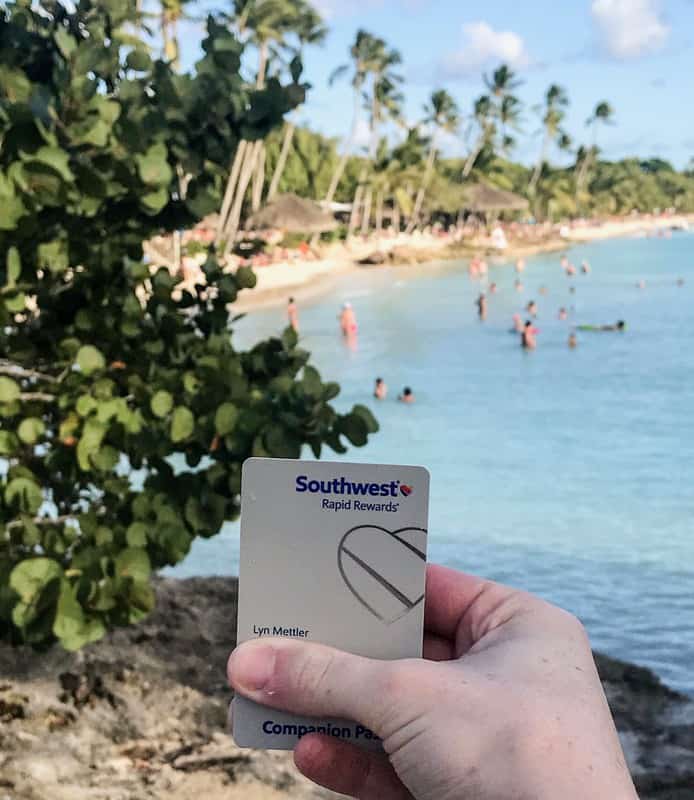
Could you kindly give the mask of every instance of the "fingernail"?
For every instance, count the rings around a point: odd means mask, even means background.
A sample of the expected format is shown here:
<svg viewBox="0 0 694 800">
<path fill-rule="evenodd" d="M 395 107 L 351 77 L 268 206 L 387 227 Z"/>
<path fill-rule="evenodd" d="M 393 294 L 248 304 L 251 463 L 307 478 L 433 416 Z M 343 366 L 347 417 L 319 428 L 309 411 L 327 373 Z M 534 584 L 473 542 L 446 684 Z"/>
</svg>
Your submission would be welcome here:
<svg viewBox="0 0 694 800">
<path fill-rule="evenodd" d="M 255 641 L 242 644 L 232 654 L 229 671 L 232 685 L 239 691 L 256 692 L 263 690 L 268 684 L 274 671 L 276 654 L 273 646 Z"/>
</svg>

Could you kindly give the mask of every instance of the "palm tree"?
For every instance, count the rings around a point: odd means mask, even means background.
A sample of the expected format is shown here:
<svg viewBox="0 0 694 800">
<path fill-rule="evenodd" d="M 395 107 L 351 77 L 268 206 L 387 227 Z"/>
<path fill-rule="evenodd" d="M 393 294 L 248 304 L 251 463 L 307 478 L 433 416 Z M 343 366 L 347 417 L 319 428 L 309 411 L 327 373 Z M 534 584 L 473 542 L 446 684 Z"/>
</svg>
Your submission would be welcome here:
<svg viewBox="0 0 694 800">
<path fill-rule="evenodd" d="M 600 125 L 607 125 L 612 124 L 614 114 L 614 110 L 610 104 L 606 101 L 601 101 L 596 106 L 592 113 L 586 121 L 586 127 L 592 128 L 593 138 L 592 146 L 589 148 L 581 148 L 576 162 L 576 166 L 578 170 L 576 177 L 576 197 L 580 195 L 585 185 L 592 162 L 597 158 L 598 150 L 597 139 L 598 129 Z"/>
<path fill-rule="evenodd" d="M 568 97 L 564 89 L 553 83 L 546 92 L 544 105 L 541 110 L 544 132 L 540 154 L 531 178 L 528 189 L 530 194 L 535 193 L 543 165 L 546 160 L 550 144 L 560 138 L 563 134 L 560 126 L 565 116 L 565 110 L 569 103 Z"/>
<path fill-rule="evenodd" d="M 503 96 L 497 108 L 497 113 L 500 129 L 499 133 L 500 137 L 500 148 L 503 153 L 507 154 L 512 150 L 515 145 L 515 138 L 509 133 L 509 129 L 517 131 L 519 129 L 522 109 L 522 104 L 518 98 L 512 95 L 508 94 Z"/>
<path fill-rule="evenodd" d="M 463 178 L 467 178 L 470 174 L 480 154 L 485 146 L 493 140 L 496 133 L 496 127 L 494 121 L 494 107 L 490 96 L 486 95 L 482 95 L 475 101 L 472 120 L 478 131 L 477 139 L 466 160 L 462 174 Z"/>
<path fill-rule="evenodd" d="M 185 6 L 191 0 L 160 0 L 161 7 L 160 12 L 160 26 L 162 38 L 163 50 L 164 58 L 171 63 L 174 69 L 177 70 L 179 66 L 180 56 L 180 51 L 178 37 L 178 24 L 185 15 Z"/>
<path fill-rule="evenodd" d="M 327 192 L 325 196 L 325 203 L 332 202 L 355 143 L 359 127 L 362 96 L 362 90 L 370 74 L 374 72 L 375 67 L 385 43 L 380 39 L 361 29 L 357 32 L 354 44 L 350 47 L 351 64 L 345 64 L 338 67 L 334 70 L 329 79 L 329 85 L 333 85 L 335 81 L 350 71 L 353 70 L 352 85 L 354 93 L 354 106 L 351 129 L 345 144 L 342 157 L 337 165 Z"/>
<path fill-rule="evenodd" d="M 500 99 L 510 94 L 522 85 L 522 82 L 507 64 L 502 64 L 493 72 L 491 76 L 484 75 L 483 79 L 486 86 L 490 93 L 495 97 Z"/>
<path fill-rule="evenodd" d="M 299 45 L 294 59 L 300 59 L 302 51 L 305 45 L 322 43 L 325 39 L 327 32 L 323 19 L 319 13 L 307 3 L 303 3 L 299 11 L 294 29 Z M 273 175 L 268 192 L 267 201 L 272 200 L 276 193 L 287 161 L 292 144 L 296 125 L 291 121 L 286 122 L 281 151 Z M 298 62 L 293 60 L 292 65 Z"/>
<path fill-rule="evenodd" d="M 452 134 L 458 129 L 460 122 L 460 114 L 459 109 L 455 101 L 447 91 L 441 89 L 433 92 L 429 102 L 424 108 L 425 113 L 424 124 L 433 128 L 433 133 L 423 177 L 416 197 L 413 211 L 407 229 L 408 233 L 412 232 L 418 223 L 425 194 L 430 182 L 434 167 L 436 158 L 438 139 L 442 132 Z"/>
</svg>

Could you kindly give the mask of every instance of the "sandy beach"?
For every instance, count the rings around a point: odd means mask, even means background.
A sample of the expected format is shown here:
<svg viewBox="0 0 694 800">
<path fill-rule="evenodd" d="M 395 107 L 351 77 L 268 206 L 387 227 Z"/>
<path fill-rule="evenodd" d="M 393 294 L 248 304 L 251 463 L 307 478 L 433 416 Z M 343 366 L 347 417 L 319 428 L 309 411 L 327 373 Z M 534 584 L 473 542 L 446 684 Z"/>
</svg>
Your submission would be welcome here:
<svg viewBox="0 0 694 800">
<path fill-rule="evenodd" d="M 570 226 L 553 226 L 536 234 L 530 227 L 510 228 L 507 248 L 502 250 L 493 247 L 490 236 L 479 236 L 457 240 L 452 237 L 418 232 L 411 235 L 401 234 L 396 237 L 362 240 L 356 239 L 348 244 L 337 243 L 321 248 L 322 257 L 312 261 L 300 259 L 256 267 L 257 284 L 253 292 L 244 292 L 234 305 L 239 312 L 283 304 L 291 293 L 299 301 L 309 300 L 329 290 L 337 278 L 345 273 L 373 267 L 359 263 L 366 259 L 381 260 L 388 265 L 430 262 L 471 258 L 476 253 L 495 263 L 510 262 L 544 252 L 558 252 L 569 249 L 573 244 L 622 237 L 661 235 L 675 228 L 688 228 L 694 226 L 694 215 L 667 215 L 637 215 L 624 219 L 588 220 L 577 221 Z M 520 230 L 524 235 L 512 235 Z"/>
</svg>

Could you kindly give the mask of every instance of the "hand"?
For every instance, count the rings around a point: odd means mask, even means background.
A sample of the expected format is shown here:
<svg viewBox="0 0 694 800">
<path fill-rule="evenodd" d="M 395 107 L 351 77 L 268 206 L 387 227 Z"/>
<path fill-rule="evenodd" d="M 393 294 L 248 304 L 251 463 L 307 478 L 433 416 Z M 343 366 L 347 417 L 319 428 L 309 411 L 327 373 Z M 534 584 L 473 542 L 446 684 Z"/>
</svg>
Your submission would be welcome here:
<svg viewBox="0 0 694 800">
<path fill-rule="evenodd" d="M 228 663 L 229 682 L 238 693 L 264 705 L 304 715 L 342 717 L 362 723 L 382 737 L 385 753 L 370 753 L 330 737 L 312 734 L 302 737 L 295 749 L 295 763 L 303 774 L 327 788 L 365 800 L 527 800 L 637 800 L 584 629 L 573 616 L 530 595 L 442 567 L 430 566 L 427 573 L 424 660 L 379 661 L 345 653 L 319 644 L 289 639 L 261 639 L 244 643 L 233 652 Z"/>
</svg>

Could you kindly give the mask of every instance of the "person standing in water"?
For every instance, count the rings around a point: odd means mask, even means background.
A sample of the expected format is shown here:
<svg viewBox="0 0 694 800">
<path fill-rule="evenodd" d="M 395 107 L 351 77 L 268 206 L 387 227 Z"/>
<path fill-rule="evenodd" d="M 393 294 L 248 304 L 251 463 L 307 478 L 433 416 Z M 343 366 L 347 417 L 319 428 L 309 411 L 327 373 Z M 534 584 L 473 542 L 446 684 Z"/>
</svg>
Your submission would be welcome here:
<svg viewBox="0 0 694 800">
<path fill-rule="evenodd" d="M 537 329 L 534 328 L 531 321 L 527 319 L 521 337 L 521 345 L 523 349 L 532 350 L 536 349 L 537 343 L 536 339 Z"/>
<path fill-rule="evenodd" d="M 515 269 L 518 274 L 522 273 L 524 271 L 526 264 L 525 260 L 522 258 L 518 258 L 515 265 Z"/>
<path fill-rule="evenodd" d="M 532 299 L 527 305 L 526 309 L 529 314 L 534 317 L 537 317 L 538 308 L 536 302 Z"/>
<path fill-rule="evenodd" d="M 289 323 L 293 330 L 298 333 L 299 328 L 298 315 L 298 309 L 295 302 L 294 297 L 290 297 L 288 301 L 287 312 Z"/>
<path fill-rule="evenodd" d="M 558 319 L 563 321 L 567 319 L 567 311 L 565 307 L 561 307 L 559 310 L 558 315 Z"/>
<path fill-rule="evenodd" d="M 375 399 L 380 400 L 385 400 L 387 395 L 387 386 L 382 378 L 378 377 L 375 382 L 374 395 Z"/>
<path fill-rule="evenodd" d="M 350 302 L 344 302 L 340 316 L 340 326 L 343 336 L 350 338 L 356 336 L 358 330 L 357 326 L 356 317 Z"/>
<path fill-rule="evenodd" d="M 415 399 L 412 390 L 409 386 L 405 386 L 402 393 L 398 398 L 399 401 L 404 403 L 411 404 L 415 402 Z"/>
<path fill-rule="evenodd" d="M 487 314 L 487 299 L 484 293 L 480 293 L 480 294 L 476 302 L 478 309 L 478 313 L 480 320 L 485 321 Z"/>
<path fill-rule="evenodd" d="M 574 349 L 576 348 L 578 343 L 577 341 L 577 337 L 575 331 L 572 331 L 569 336 L 568 341 L 568 345 L 570 349 Z"/>
<path fill-rule="evenodd" d="M 512 318 L 513 320 L 513 327 L 512 332 L 523 333 L 524 329 L 524 325 L 522 321 L 521 314 L 515 313 Z"/>
</svg>

